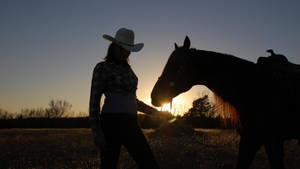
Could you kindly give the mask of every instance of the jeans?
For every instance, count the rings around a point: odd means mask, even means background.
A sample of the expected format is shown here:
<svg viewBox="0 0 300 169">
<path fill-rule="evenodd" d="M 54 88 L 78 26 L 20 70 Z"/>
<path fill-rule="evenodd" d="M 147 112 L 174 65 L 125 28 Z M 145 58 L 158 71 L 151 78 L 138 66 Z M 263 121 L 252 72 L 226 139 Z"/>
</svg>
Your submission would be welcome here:
<svg viewBox="0 0 300 169">
<path fill-rule="evenodd" d="M 105 149 L 101 150 L 101 169 L 116 169 L 120 153 L 121 145 L 123 145 L 136 162 L 140 169 L 160 169 L 155 159 L 147 141 L 137 122 L 137 116 L 128 114 L 113 114 L 103 113 L 101 116 L 101 125 L 106 141 L 107 145 Z"/>
</svg>

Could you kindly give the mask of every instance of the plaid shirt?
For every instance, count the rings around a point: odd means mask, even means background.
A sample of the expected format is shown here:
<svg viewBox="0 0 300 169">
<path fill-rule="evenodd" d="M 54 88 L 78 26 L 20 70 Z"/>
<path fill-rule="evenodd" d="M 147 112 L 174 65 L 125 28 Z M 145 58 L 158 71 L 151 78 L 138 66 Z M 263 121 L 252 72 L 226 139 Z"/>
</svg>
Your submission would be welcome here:
<svg viewBox="0 0 300 169">
<path fill-rule="evenodd" d="M 124 65 L 116 64 L 111 61 L 105 61 L 97 64 L 93 70 L 93 74 L 91 87 L 89 111 L 89 116 L 90 124 L 94 134 L 97 134 L 101 128 L 100 125 L 100 102 L 102 94 L 106 92 L 131 93 L 136 95 L 136 91 L 138 82 L 138 78 L 137 77 L 129 65 Z M 147 105 L 141 101 L 137 100 L 137 110 L 145 113 L 150 114 L 157 112 L 157 110 Z"/>
</svg>

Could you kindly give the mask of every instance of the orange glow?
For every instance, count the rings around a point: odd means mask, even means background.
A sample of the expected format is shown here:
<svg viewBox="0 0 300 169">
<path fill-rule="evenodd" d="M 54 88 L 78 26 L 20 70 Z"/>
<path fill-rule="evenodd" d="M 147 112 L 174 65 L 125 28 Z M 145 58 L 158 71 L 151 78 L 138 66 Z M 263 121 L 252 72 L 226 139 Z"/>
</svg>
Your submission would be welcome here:
<svg viewBox="0 0 300 169">
<path fill-rule="evenodd" d="M 182 116 L 185 112 L 185 108 L 186 108 L 184 99 L 179 96 L 179 97 L 174 98 L 172 102 L 172 107 L 171 109 L 170 103 L 166 104 L 165 104 L 161 107 L 159 107 L 159 110 L 163 111 L 167 111 L 171 113 L 175 116 Z"/>
<path fill-rule="evenodd" d="M 228 102 L 224 101 L 217 93 L 213 92 L 215 100 L 216 109 L 224 119 L 229 118 L 231 119 L 231 122 L 234 126 L 239 127 L 240 125 L 240 118 L 238 113 L 235 107 Z M 224 123 L 225 127 L 227 125 L 225 120 L 223 121 L 226 123 Z"/>
</svg>

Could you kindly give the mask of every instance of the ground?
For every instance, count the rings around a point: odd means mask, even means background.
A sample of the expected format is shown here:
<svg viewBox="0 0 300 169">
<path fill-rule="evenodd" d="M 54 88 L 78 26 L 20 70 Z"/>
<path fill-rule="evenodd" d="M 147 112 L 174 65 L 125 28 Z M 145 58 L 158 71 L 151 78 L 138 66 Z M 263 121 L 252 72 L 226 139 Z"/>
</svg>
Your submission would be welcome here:
<svg viewBox="0 0 300 169">
<path fill-rule="evenodd" d="M 0 168 L 22 168 L 39 169 L 56 168 L 61 169 L 68 168 L 92 169 L 99 168 L 100 162 L 99 158 L 100 154 L 94 145 L 92 139 L 91 134 L 89 129 L 2 129 L 0 132 Z M 237 160 L 239 137 L 234 130 L 200 129 L 195 129 L 195 133 L 187 135 L 184 134 L 176 136 L 172 135 L 155 134 L 154 130 L 143 130 L 158 162 L 162 169 L 226 169 L 233 168 Z M 290 140 L 285 142 L 285 164 L 287 169 L 300 169 L 300 149 L 297 144 L 296 140 Z M 119 164 L 119 169 L 136 169 L 136 164 L 128 154 L 125 148 L 122 148 Z M 270 168 L 263 148 L 261 148 L 251 166 L 252 169 L 257 169 Z"/>
</svg>

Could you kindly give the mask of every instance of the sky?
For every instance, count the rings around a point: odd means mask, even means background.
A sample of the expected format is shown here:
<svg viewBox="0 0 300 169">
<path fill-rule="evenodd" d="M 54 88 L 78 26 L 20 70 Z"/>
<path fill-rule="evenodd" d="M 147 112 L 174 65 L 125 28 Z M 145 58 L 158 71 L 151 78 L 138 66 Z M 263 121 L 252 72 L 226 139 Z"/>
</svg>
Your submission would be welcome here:
<svg viewBox="0 0 300 169">
<path fill-rule="evenodd" d="M 17 112 L 24 108 L 34 108 L 45 107 L 51 99 L 65 100 L 73 105 L 73 110 L 79 112 L 88 112 L 89 97 L 91 84 L 92 70 L 97 63 L 102 61 L 106 54 L 109 42 L 101 37 L 104 33 L 114 36 L 116 31 L 122 27 L 134 30 L 136 43 L 145 43 L 144 48 L 139 52 L 130 54 L 130 63 L 139 79 L 137 94 L 138 98 L 150 104 L 150 93 L 157 79 L 160 75 L 170 54 L 174 49 L 174 43 L 181 45 L 186 35 L 190 37 L 192 47 L 204 50 L 210 50 L 233 55 L 256 63 L 258 56 L 267 56 L 266 49 L 272 48 L 276 52 L 283 54 L 292 62 L 300 64 L 300 10 L 300 1 L 294 0 L 281 1 L 277 0 L 228 0 L 224 1 L 210 0 L 185 1 L 181 0 L 157 1 L 88 0 L 0 0 L 0 108 L 12 112 Z M 194 99 L 208 93 L 208 89 L 203 86 L 196 86 L 186 93 L 179 96 L 184 102 L 185 108 L 189 107 Z"/>
</svg>

